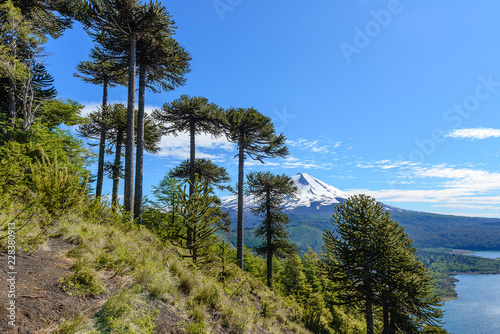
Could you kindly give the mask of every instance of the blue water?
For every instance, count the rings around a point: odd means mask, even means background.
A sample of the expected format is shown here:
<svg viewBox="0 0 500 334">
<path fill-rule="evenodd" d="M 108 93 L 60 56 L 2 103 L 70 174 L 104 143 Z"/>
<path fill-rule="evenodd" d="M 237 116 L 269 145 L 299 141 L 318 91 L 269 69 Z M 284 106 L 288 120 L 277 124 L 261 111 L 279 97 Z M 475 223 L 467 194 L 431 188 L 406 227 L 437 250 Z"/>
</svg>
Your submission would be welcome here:
<svg viewBox="0 0 500 334">
<path fill-rule="evenodd" d="M 458 334 L 496 334 L 500 333 L 500 275 L 459 275 L 454 277 L 460 281 L 456 283 L 459 299 L 447 302 L 444 305 L 445 314 L 443 319 L 446 323 L 443 327 L 451 333 Z M 491 258 L 500 257 L 500 252 L 480 252 L 482 253 L 473 255 Z"/>
<path fill-rule="evenodd" d="M 500 251 L 475 251 L 477 252 L 470 254 L 466 254 L 469 255 L 482 257 L 489 258 L 500 258 Z"/>
</svg>

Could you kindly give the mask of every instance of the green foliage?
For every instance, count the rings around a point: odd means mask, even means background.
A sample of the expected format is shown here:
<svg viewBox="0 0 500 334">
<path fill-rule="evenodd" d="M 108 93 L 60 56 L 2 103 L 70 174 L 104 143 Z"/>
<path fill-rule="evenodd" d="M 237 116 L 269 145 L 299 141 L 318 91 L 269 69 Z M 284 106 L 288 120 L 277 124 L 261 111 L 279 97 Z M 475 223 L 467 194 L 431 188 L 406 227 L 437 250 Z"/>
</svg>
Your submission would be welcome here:
<svg viewBox="0 0 500 334">
<path fill-rule="evenodd" d="M 304 325 L 309 329 L 315 333 L 328 333 L 328 324 L 331 320 L 332 316 L 326 307 L 326 304 L 321 294 L 319 293 L 312 293 L 309 297 L 305 303 L 304 316 Z"/>
<path fill-rule="evenodd" d="M 60 279 L 59 282 L 65 290 L 71 293 L 75 293 L 76 295 L 85 297 L 88 296 L 96 296 L 100 294 L 105 292 L 105 290 L 97 276 L 95 272 L 88 268 L 86 268 L 86 265 L 80 261 L 77 261 L 73 266 L 74 272 Z"/>
<path fill-rule="evenodd" d="M 105 330 L 110 330 L 115 333 L 139 333 L 150 334 L 154 333 L 154 321 L 158 311 L 154 310 L 150 310 L 141 295 L 142 289 L 138 286 L 133 286 L 121 290 L 113 294 L 107 301 L 99 313 L 96 315 L 100 329 Z"/>
<path fill-rule="evenodd" d="M 52 99 L 45 102 L 38 108 L 36 120 L 39 120 L 47 129 L 52 130 L 63 124 L 67 126 L 74 126 L 80 124 L 85 123 L 86 119 L 80 116 L 81 110 L 84 107 L 75 101 L 68 99 L 64 100 L 60 99 Z"/>
<path fill-rule="evenodd" d="M 216 260 L 220 269 L 217 275 L 217 280 L 222 283 L 235 274 L 235 253 L 233 249 L 223 240 L 218 243 L 217 242 Z"/>
<path fill-rule="evenodd" d="M 40 125 L 34 125 L 30 131 L 24 134 L 19 134 L 17 138 L 3 143 L 0 147 L 0 193 L 4 199 L 0 205 L 0 209 L 3 204 L 8 204 L 7 198 L 10 198 L 15 201 L 19 200 L 30 201 L 31 188 L 33 190 L 33 179 L 31 166 L 37 166 L 43 158 L 43 156 L 53 157 L 57 156 L 58 164 L 61 169 L 66 168 L 69 174 L 76 175 L 80 178 L 80 183 L 86 179 L 87 175 L 85 168 L 89 162 L 90 152 L 84 148 L 81 142 L 77 140 L 66 131 L 58 130 L 50 131 Z"/>
<path fill-rule="evenodd" d="M 156 208 L 164 212 L 172 211 L 175 206 L 176 196 L 179 192 L 178 183 L 176 179 L 168 174 L 163 177 L 158 186 L 152 186 L 152 193 L 157 200 L 152 203 Z"/>
<path fill-rule="evenodd" d="M 191 97 L 187 95 L 182 95 L 178 98 L 170 103 L 165 103 L 161 110 L 156 110 L 154 116 L 164 124 L 164 129 L 165 133 L 177 135 L 181 132 L 189 131 L 191 138 L 199 134 L 207 133 L 217 137 L 222 134 L 220 126 L 221 122 L 221 111 L 220 107 L 213 103 L 209 103 L 207 98 L 201 97 Z"/>
<path fill-rule="evenodd" d="M 431 293 L 432 281 L 423 264 L 416 259 L 416 249 L 402 227 L 392 220 L 380 203 L 365 195 L 351 197 L 344 202 L 336 206 L 332 221 L 334 232 L 325 230 L 324 239 L 325 245 L 323 259 L 324 268 L 327 272 L 329 277 L 336 285 L 339 303 L 364 309 L 368 333 L 373 333 L 373 309 L 378 306 L 382 307 L 384 329 L 388 331 L 392 330 L 413 331 L 418 330 L 426 324 L 436 325 L 443 313 L 437 307 L 441 305 L 437 296 Z"/>
<path fill-rule="evenodd" d="M 76 68 L 79 74 L 75 73 L 74 76 L 82 79 L 82 81 L 96 85 L 103 85 L 105 84 L 110 87 L 114 87 L 117 85 L 127 85 L 127 73 L 126 68 L 121 65 L 116 59 L 110 58 L 105 54 L 103 53 L 101 49 L 95 47 L 91 49 L 90 56 L 90 60 L 78 62 Z"/>
<path fill-rule="evenodd" d="M 307 252 L 303 256 L 302 261 L 304 270 L 304 274 L 308 284 L 309 284 L 313 292 L 320 292 L 322 289 L 322 285 L 320 269 L 321 261 L 320 257 L 309 247 Z"/>
<path fill-rule="evenodd" d="M 267 278 L 269 287 L 272 288 L 272 256 L 283 257 L 294 252 L 295 248 L 289 241 L 287 226 L 289 219 L 283 212 L 283 203 L 288 199 L 295 196 L 298 191 L 291 178 L 285 175 L 274 175 L 269 172 L 253 172 L 248 175 L 246 189 L 246 193 L 253 196 L 257 205 L 251 208 L 252 213 L 263 218 L 262 222 L 257 228 L 255 232 L 257 237 L 263 238 L 263 243 L 255 249 L 258 254 L 265 255 L 268 259 Z"/>
<path fill-rule="evenodd" d="M 42 157 L 41 160 L 31 166 L 31 173 L 34 193 L 38 202 L 54 217 L 60 216 L 61 214 L 79 204 L 85 199 L 87 192 L 86 185 L 87 187 L 88 177 L 82 184 L 79 175 L 70 174 L 67 167 L 60 166 L 56 155 L 51 159 L 41 150 Z"/>
<path fill-rule="evenodd" d="M 176 237 L 171 241 L 189 252 L 185 255 L 193 259 L 193 263 L 212 261 L 213 253 L 213 246 L 216 242 L 215 232 L 219 230 L 227 230 L 229 223 L 227 219 L 227 215 L 222 212 L 219 205 L 220 200 L 213 194 L 211 189 L 206 181 L 200 181 L 197 176 L 194 183 L 188 182 L 192 187 L 193 191 L 192 195 L 188 195 L 186 185 L 183 189 L 179 187 L 179 194 L 176 195 L 177 199 L 174 209 L 182 218 L 181 227 L 173 227 L 177 229 L 172 234 Z M 188 243 L 188 229 L 192 232 L 191 239 L 193 243 Z"/>
<path fill-rule="evenodd" d="M 210 187 L 214 187 L 220 190 L 231 190 L 230 186 L 223 184 L 230 182 L 230 178 L 225 168 L 213 164 L 210 160 L 206 159 L 196 159 L 194 166 L 194 171 L 202 180 L 206 180 Z M 184 181 L 190 177 L 190 171 L 191 165 L 189 159 L 183 161 L 176 167 L 169 172 L 169 176 L 178 180 L 179 181 Z"/>
<path fill-rule="evenodd" d="M 231 108 L 225 112 L 225 124 L 226 136 L 230 142 L 238 143 L 238 149 L 242 149 L 245 155 L 253 159 L 264 163 L 263 158 L 283 157 L 289 154 L 285 145 L 286 137 L 282 134 L 276 135 L 274 126 L 270 118 L 263 115 L 253 108 Z"/>
<path fill-rule="evenodd" d="M 2 24 L 0 27 L 0 35 L 3 42 L 0 46 L 0 77 L 4 76 L 13 81 L 25 78 L 28 74 L 28 70 L 22 58 L 19 57 L 18 43 L 28 45 L 43 43 L 43 38 L 39 35 L 33 26 L 32 22 L 22 14 L 21 9 L 15 6 L 11 0 L 8 0 L 0 5 L 0 10 L 2 13 Z"/>
<path fill-rule="evenodd" d="M 304 268 L 302 260 L 298 254 L 291 254 L 285 259 L 284 266 L 284 272 L 281 281 L 282 284 L 286 293 L 293 296 L 298 300 L 300 304 L 303 304 L 305 299 L 309 296 L 312 290 L 310 286 L 307 281 L 306 277 L 304 273 Z"/>
</svg>

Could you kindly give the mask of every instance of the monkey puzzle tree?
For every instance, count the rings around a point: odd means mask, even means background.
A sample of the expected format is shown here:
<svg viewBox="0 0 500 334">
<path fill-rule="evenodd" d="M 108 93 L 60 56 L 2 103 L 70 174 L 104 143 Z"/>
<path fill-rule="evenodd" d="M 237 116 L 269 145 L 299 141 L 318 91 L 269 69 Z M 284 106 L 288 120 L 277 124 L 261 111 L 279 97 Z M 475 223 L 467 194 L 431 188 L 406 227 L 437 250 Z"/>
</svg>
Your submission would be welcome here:
<svg viewBox="0 0 500 334">
<path fill-rule="evenodd" d="M 170 134 L 177 135 L 181 132 L 188 132 L 190 139 L 190 172 L 189 176 L 190 184 L 190 193 L 192 193 L 194 184 L 195 173 L 196 149 L 196 135 L 207 133 L 215 137 L 222 136 L 221 121 L 221 110 L 215 103 L 209 103 L 207 98 L 201 97 L 191 97 L 187 95 L 181 95 L 181 97 L 169 103 L 165 103 L 160 111 L 156 111 L 154 116 L 164 124 L 164 130 L 166 134 Z M 190 243 L 189 235 L 190 231 L 188 231 L 188 243 Z"/>
<path fill-rule="evenodd" d="M 110 152 L 114 149 L 114 163 L 105 163 L 106 169 L 110 170 L 111 178 L 113 180 L 112 193 L 112 204 L 115 208 L 118 203 L 118 196 L 119 182 L 122 166 L 121 160 L 122 154 L 122 148 L 125 141 L 125 137 L 127 122 L 127 110 L 125 105 L 121 104 L 110 104 L 104 111 L 100 109 L 91 113 L 87 117 L 87 122 L 79 126 L 78 133 L 85 138 L 99 140 L 104 127 L 106 134 L 106 151 Z M 160 150 L 159 143 L 161 139 L 161 131 L 152 117 L 146 115 L 145 122 L 146 135 L 144 140 L 146 151 L 154 154 Z"/>
<path fill-rule="evenodd" d="M 207 98 L 201 97 L 191 97 L 187 95 L 182 95 L 178 98 L 170 103 L 165 103 L 161 110 L 155 113 L 155 117 L 161 121 L 164 125 L 164 130 L 166 134 L 172 134 L 176 136 L 183 132 L 188 132 L 190 140 L 189 179 L 193 183 L 195 173 L 196 153 L 196 136 L 205 133 L 212 135 L 214 137 L 218 137 L 222 135 L 221 122 L 221 109 L 215 103 L 209 103 Z"/>
<path fill-rule="evenodd" d="M 143 169 L 144 133 L 145 89 L 148 88 L 154 92 L 169 91 L 183 85 L 186 80 L 184 76 L 190 71 L 189 66 L 190 55 L 170 36 L 173 35 L 174 23 L 170 16 L 164 7 L 157 6 L 155 22 L 152 22 L 152 26 L 156 26 L 157 30 L 152 32 L 138 40 L 138 47 L 137 62 L 139 66 L 139 97 L 137 133 L 136 166 L 134 215 L 141 223 L 142 207 Z"/>
<path fill-rule="evenodd" d="M 244 162 L 247 156 L 264 164 L 263 158 L 283 157 L 289 154 L 285 143 L 286 139 L 283 134 L 276 135 L 271 119 L 261 114 L 256 110 L 252 108 L 231 108 L 225 112 L 224 122 L 225 134 L 229 141 L 237 144 L 237 156 L 239 160 L 238 167 L 238 188 L 237 192 L 238 196 L 237 229 L 237 263 L 240 268 L 243 268 L 243 221 L 244 169 Z"/>
<path fill-rule="evenodd" d="M 75 73 L 74 76 L 80 78 L 85 82 L 97 85 L 102 85 L 103 87 L 101 114 L 103 118 L 103 125 L 105 120 L 108 95 L 108 89 L 119 85 L 125 85 L 127 81 L 127 73 L 125 68 L 121 66 L 117 61 L 104 54 L 99 48 L 92 48 L 90 56 L 90 60 L 79 62 L 77 65 L 77 70 L 80 74 Z M 99 141 L 99 148 L 98 167 L 96 189 L 96 197 L 101 197 L 102 191 L 104 172 L 104 164 L 106 141 L 106 134 L 107 128 L 102 125 Z"/>
<path fill-rule="evenodd" d="M 137 44 L 138 39 L 155 31 L 156 27 L 151 25 L 157 17 L 157 1 L 146 6 L 137 0 L 91 0 L 86 7 L 86 14 L 81 16 L 80 18 L 86 29 L 95 40 L 118 55 L 126 55 L 128 62 L 128 92 L 127 115 L 127 125 L 125 159 L 125 189 L 124 200 L 125 210 L 131 213 L 131 220 L 133 217 L 133 190 L 134 182 L 133 165 L 134 161 L 135 117 L 134 113 L 135 105 L 136 62 Z M 113 45 L 117 45 L 117 50 L 109 47 Z"/>
<path fill-rule="evenodd" d="M 438 327 L 443 314 L 440 308 L 442 304 L 439 297 L 431 292 L 433 283 L 432 279 L 422 262 L 418 260 L 418 250 L 413 246 L 413 242 L 398 223 L 392 220 L 389 214 L 386 213 L 384 225 L 385 229 L 380 231 L 382 237 L 387 245 L 382 266 L 378 271 L 379 280 L 381 284 L 381 289 L 378 295 L 377 303 L 382 309 L 384 330 L 383 334 L 389 334 L 401 332 L 421 332 L 427 326 Z"/>
<path fill-rule="evenodd" d="M 209 186 L 218 188 L 220 190 L 230 190 L 230 186 L 223 184 L 230 182 L 230 178 L 225 168 L 213 164 L 210 160 L 206 159 L 196 159 L 194 166 L 194 172 L 203 180 L 207 181 Z M 169 172 L 169 176 L 175 178 L 180 181 L 184 181 L 185 179 L 189 179 L 191 174 L 191 164 L 189 159 L 183 161 L 177 166 Z"/>
<path fill-rule="evenodd" d="M 266 255 L 267 261 L 267 286 L 272 289 L 273 281 L 273 275 L 272 260 L 273 256 L 283 257 L 295 251 L 295 246 L 290 243 L 287 227 L 289 220 L 288 216 L 283 213 L 283 204 L 297 194 L 298 190 L 293 181 L 288 175 L 274 175 L 269 172 L 252 172 L 247 176 L 246 195 L 252 195 L 257 205 L 250 209 L 254 214 L 263 218 L 262 222 L 256 229 L 256 236 L 264 239 L 264 241 L 256 250 L 258 254 Z"/>
<path fill-rule="evenodd" d="M 426 324 L 434 325 L 443 314 L 436 308 L 439 304 L 439 299 L 430 292 L 431 280 L 421 262 L 415 258 L 416 250 L 402 228 L 393 221 L 382 205 L 367 195 L 354 195 L 335 207 L 332 219 L 333 231 L 325 231 L 323 236 L 324 246 L 322 265 L 328 276 L 335 284 L 339 303 L 364 310 L 368 334 L 374 333 L 374 321 L 373 316 L 375 307 L 382 307 L 384 328 L 384 333 L 391 333 L 399 330 L 412 332 L 420 329 Z"/>
<path fill-rule="evenodd" d="M 174 225 L 175 230 L 172 242 L 188 251 L 186 257 L 190 257 L 196 263 L 209 261 L 216 249 L 212 248 L 216 243 L 217 238 L 213 234 L 219 230 L 228 230 L 230 222 L 226 213 L 223 213 L 219 205 L 220 201 L 212 192 L 207 181 L 202 181 L 195 175 L 195 181 L 192 185 L 193 192 L 189 195 L 185 185 L 183 189 L 179 186 L 180 193 L 176 194 L 177 200 L 174 204 L 174 211 L 182 217 L 182 225 Z M 192 231 L 189 237 L 186 231 Z"/>
</svg>

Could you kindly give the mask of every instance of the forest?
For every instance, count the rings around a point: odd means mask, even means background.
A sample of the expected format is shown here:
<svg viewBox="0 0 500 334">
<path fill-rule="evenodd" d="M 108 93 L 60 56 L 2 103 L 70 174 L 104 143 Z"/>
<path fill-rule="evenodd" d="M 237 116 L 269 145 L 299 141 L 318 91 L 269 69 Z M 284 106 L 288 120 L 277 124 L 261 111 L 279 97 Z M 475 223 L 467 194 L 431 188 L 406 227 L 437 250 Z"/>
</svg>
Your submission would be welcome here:
<svg viewBox="0 0 500 334">
<path fill-rule="evenodd" d="M 290 239 L 289 218 L 283 211 L 283 203 L 298 192 L 290 177 L 269 172 L 245 172 L 245 162 L 253 160 L 264 164 L 268 159 L 288 156 L 285 135 L 276 131 L 271 119 L 253 108 L 223 108 L 201 96 L 183 95 L 150 114 L 145 113 L 145 91 L 166 92 L 187 84 L 185 76 L 191 69 L 189 52 L 174 39 L 176 26 L 166 7 L 155 1 L 144 3 L 137 0 L 47 1 L 7 1 L 1 2 L 2 27 L 0 109 L 0 236 L 3 260 L 18 258 L 18 269 L 26 259 L 61 241 L 66 249 L 60 261 L 68 264 L 68 274 L 53 279 L 72 305 L 89 305 L 85 308 L 50 314 L 27 308 L 33 291 L 14 294 L 2 301 L 16 306 L 10 314 L 15 319 L 1 324 L 3 331 L 30 321 L 30 330 L 44 330 L 54 333 L 256 333 L 447 333 L 440 326 L 442 300 L 433 290 L 434 281 L 405 230 L 371 197 L 357 194 L 336 207 L 331 217 L 331 225 L 322 235 L 324 246 L 318 253 L 310 249 L 302 253 Z M 59 38 L 78 21 L 95 43 L 88 59 L 77 64 L 76 75 L 89 84 L 102 86 L 102 106 L 83 118 L 81 103 L 59 97 L 51 76 L 43 64 L 43 47 L 48 38 Z M 237 197 L 236 243 L 228 242 L 231 222 L 213 189 L 229 187 L 228 171 L 208 160 L 196 158 L 196 139 L 201 133 L 225 137 L 236 146 L 235 157 L 238 161 Z M 161 136 L 186 132 L 190 135 L 190 158 L 168 172 L 153 190 L 154 200 L 143 197 L 143 152 L 156 153 Z M 253 234 L 255 247 L 244 247 L 243 195 L 255 196 L 257 205 L 250 210 L 260 221 Z M 127 104 L 108 104 L 108 90 L 118 85 L 128 87 Z M 110 198 L 102 194 L 105 175 L 114 181 Z M 98 166 L 96 176 L 88 171 L 95 160 Z M 123 203 L 118 195 L 121 181 L 124 185 Z M 106 162 L 105 155 L 112 155 L 112 163 Z M 98 147 L 95 155 L 90 144 Z"/>
</svg>

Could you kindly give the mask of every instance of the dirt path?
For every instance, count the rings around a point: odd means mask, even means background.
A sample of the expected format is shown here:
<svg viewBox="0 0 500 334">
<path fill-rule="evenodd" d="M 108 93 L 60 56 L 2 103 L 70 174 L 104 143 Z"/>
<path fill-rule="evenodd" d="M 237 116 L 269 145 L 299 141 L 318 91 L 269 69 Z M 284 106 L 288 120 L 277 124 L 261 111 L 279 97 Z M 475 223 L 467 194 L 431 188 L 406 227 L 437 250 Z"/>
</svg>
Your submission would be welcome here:
<svg viewBox="0 0 500 334">
<path fill-rule="evenodd" d="M 0 296 L 0 333 L 41 333 L 52 324 L 57 324 L 61 317 L 69 317 L 77 312 L 85 310 L 99 302 L 102 298 L 83 299 L 69 295 L 58 284 L 58 279 L 71 273 L 70 267 L 73 261 L 64 257 L 64 254 L 74 246 L 60 239 L 49 239 L 42 247 L 32 254 L 22 253 L 16 255 L 15 270 L 17 272 L 15 284 L 15 298 L 9 298 L 9 284 L 8 280 L 12 275 L 7 274 L 11 271 L 8 255 L 4 252 L 0 252 L 1 281 Z M 11 300 L 15 300 L 15 326 L 9 325 L 9 307 Z"/>
</svg>

